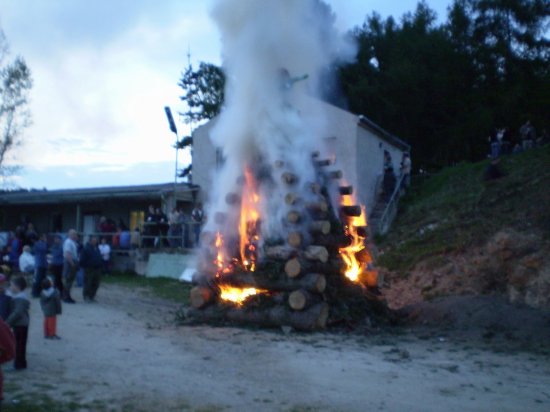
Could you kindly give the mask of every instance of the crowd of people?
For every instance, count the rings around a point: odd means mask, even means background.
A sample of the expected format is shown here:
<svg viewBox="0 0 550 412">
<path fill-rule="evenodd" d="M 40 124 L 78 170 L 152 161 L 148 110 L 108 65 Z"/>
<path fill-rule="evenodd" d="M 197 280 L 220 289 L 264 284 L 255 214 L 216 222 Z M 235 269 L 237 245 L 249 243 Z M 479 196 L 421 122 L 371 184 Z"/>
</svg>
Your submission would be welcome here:
<svg viewBox="0 0 550 412">
<path fill-rule="evenodd" d="M 542 134 L 538 135 L 535 128 L 529 119 L 519 128 L 517 135 L 513 136 L 509 129 L 507 127 L 497 128 L 491 133 L 487 139 L 490 145 L 490 159 L 498 159 L 501 155 L 522 153 L 521 152 L 550 143 L 550 137 L 546 129 L 542 130 Z"/>
<path fill-rule="evenodd" d="M 146 247 L 168 247 L 177 248 L 182 247 L 189 248 L 200 245 L 200 232 L 203 224 L 206 220 L 202 204 L 198 202 L 189 215 L 184 212 L 182 208 L 177 207 L 172 209 L 168 216 L 159 208 L 150 205 L 148 209 L 143 226 L 142 246 Z"/>
<path fill-rule="evenodd" d="M 44 316 L 43 323 L 44 339 L 60 340 L 57 331 L 57 317 L 62 311 L 62 303 L 72 304 L 76 303 L 71 295 L 78 271 L 82 271 L 83 279 L 82 293 L 84 302 L 94 303 L 100 284 L 101 275 L 108 267 L 105 263 L 108 257 L 105 247 L 101 248 L 97 236 L 90 236 L 88 242 L 83 246 L 79 241 L 79 237 L 75 229 L 69 230 L 66 235 L 56 234 L 50 244 L 45 234 L 37 235 L 31 223 L 24 232 L 19 227 L 12 235 L 2 252 L 3 256 L 0 277 L 0 363 L 14 359 L 13 370 L 22 370 L 27 368 L 26 350 L 30 317 L 31 298 L 38 299 Z M 0 371 L 0 400 L 2 392 L 2 377 Z M 108 245 L 107 238 L 102 238 L 102 245 Z"/>
</svg>

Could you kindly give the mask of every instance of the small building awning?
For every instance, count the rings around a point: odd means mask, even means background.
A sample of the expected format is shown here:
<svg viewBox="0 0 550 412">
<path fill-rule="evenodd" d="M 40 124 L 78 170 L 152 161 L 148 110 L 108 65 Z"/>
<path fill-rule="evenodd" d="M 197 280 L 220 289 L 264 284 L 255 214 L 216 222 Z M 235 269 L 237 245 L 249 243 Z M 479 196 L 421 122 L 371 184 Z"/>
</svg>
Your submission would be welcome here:
<svg viewBox="0 0 550 412">
<path fill-rule="evenodd" d="M 195 192 L 199 191 L 199 186 L 186 183 L 164 183 L 162 184 L 141 185 L 72 189 L 52 190 L 8 191 L 0 194 L 0 205 L 4 206 L 13 205 L 52 204 L 83 202 L 90 202 L 110 200 L 120 200 L 125 199 L 132 200 L 155 200 L 161 197 L 175 194 L 176 200 L 193 202 Z"/>
</svg>

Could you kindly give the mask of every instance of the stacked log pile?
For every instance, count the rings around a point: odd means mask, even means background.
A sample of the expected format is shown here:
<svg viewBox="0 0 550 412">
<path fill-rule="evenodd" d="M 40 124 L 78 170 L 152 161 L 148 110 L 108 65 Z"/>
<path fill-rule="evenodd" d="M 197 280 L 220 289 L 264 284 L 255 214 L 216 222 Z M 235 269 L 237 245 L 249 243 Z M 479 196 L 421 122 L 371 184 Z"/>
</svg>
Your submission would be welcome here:
<svg viewBox="0 0 550 412">
<path fill-rule="evenodd" d="M 338 196 L 347 196 L 353 193 L 353 187 L 345 185 L 338 186 L 342 173 L 338 170 L 331 170 L 334 161 L 320 158 L 314 153 L 312 160 L 317 171 L 317 181 L 306 184 L 300 181 L 300 177 L 288 170 L 278 174 L 287 192 L 284 199 L 286 210 L 283 225 L 286 229 L 285 238 L 265 240 L 262 250 L 258 252 L 260 258 L 253 272 L 238 262 L 225 268 L 216 265 L 216 233 L 206 233 L 202 235 L 203 243 L 207 244 L 196 275 L 190 298 L 191 307 L 185 310 L 182 315 L 186 323 L 221 323 L 250 324 L 265 327 L 289 326 L 299 330 L 310 330 L 321 329 L 334 324 L 350 325 L 376 313 L 385 314 L 387 310 L 383 301 L 363 283 L 349 281 L 343 274 L 344 264 L 339 253 L 340 248 L 348 246 L 352 241 L 342 222 L 347 222 L 349 217 L 362 215 L 361 205 L 349 205 L 333 208 L 330 196 L 331 190 Z M 221 299 L 224 287 L 244 289 L 252 288 L 259 292 L 239 304 L 229 303 Z M 238 256 L 239 239 L 225 239 L 225 245 L 234 245 L 229 255 Z M 230 193 L 225 198 L 227 205 L 237 205 L 242 200 L 238 194 Z M 356 233 L 366 239 L 369 232 L 366 226 L 356 228 Z M 223 214 L 217 214 L 214 218 L 217 224 L 224 225 L 228 218 Z M 274 169 L 284 169 L 284 162 L 276 162 Z M 301 194 L 305 187 L 310 192 Z"/>
</svg>

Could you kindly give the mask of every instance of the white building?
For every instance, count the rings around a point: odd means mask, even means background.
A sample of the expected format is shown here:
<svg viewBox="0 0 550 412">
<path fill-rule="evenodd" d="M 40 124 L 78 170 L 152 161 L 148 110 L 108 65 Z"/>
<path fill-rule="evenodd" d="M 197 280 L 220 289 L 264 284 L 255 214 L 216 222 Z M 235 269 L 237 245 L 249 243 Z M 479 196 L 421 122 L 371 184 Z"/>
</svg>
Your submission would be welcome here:
<svg viewBox="0 0 550 412">
<path fill-rule="evenodd" d="M 335 154 L 338 166 L 344 173 L 344 177 L 350 182 L 356 182 L 354 189 L 359 202 L 365 205 L 369 217 L 376 204 L 376 192 L 381 182 L 383 174 L 384 153 L 386 149 L 391 156 L 395 172 L 399 173 L 402 154 L 410 151 L 409 145 L 386 131 L 364 116 L 356 115 L 319 100 L 308 99 L 308 107 L 299 107 L 300 112 L 306 115 L 310 112 L 323 113 L 326 117 L 325 140 L 330 152 Z M 221 166 L 222 159 L 221 150 L 214 146 L 209 136 L 210 132 L 215 124 L 216 119 L 197 128 L 193 134 L 193 183 L 200 187 L 200 198 L 207 202 L 216 169 Z"/>
</svg>

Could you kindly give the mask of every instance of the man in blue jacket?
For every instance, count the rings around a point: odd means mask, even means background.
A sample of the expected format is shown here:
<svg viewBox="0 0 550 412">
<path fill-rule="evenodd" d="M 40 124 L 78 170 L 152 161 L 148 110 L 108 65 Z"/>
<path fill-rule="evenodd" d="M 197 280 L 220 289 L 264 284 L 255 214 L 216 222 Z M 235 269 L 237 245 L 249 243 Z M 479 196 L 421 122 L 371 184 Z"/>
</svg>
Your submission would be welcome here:
<svg viewBox="0 0 550 412">
<path fill-rule="evenodd" d="M 84 276 L 83 295 L 85 302 L 95 302 L 95 296 L 99 287 L 100 283 L 101 272 L 103 264 L 103 259 L 99 250 L 97 237 L 91 235 L 89 242 L 84 248 L 81 255 L 80 262 L 81 267 L 83 268 L 85 272 Z"/>
<path fill-rule="evenodd" d="M 40 297 L 41 287 L 43 281 L 46 276 L 47 269 L 48 265 L 47 258 L 48 248 L 46 235 L 42 234 L 39 238 L 34 244 L 33 248 L 33 252 L 35 259 L 35 271 L 32 288 L 32 296 L 36 298 Z"/>
</svg>

